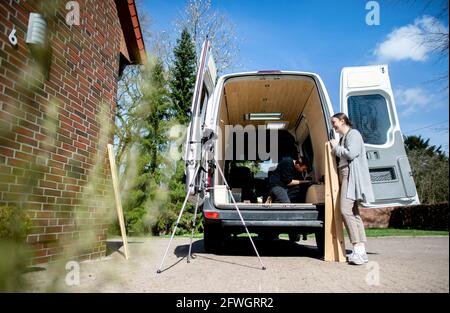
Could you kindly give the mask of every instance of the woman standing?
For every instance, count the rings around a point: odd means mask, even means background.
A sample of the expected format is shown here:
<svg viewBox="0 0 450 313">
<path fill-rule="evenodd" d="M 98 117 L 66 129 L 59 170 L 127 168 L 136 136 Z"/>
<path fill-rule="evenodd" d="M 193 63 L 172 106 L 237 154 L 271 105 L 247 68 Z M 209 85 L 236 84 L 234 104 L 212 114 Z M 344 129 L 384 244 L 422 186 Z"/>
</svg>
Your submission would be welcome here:
<svg viewBox="0 0 450 313">
<path fill-rule="evenodd" d="M 348 259 L 349 263 L 359 265 L 366 263 L 368 259 L 365 247 L 366 238 L 364 225 L 360 215 L 358 206 L 359 202 L 368 203 L 374 201 L 374 198 L 363 139 L 359 131 L 351 127 L 352 125 L 347 116 L 343 113 L 337 113 L 331 119 L 334 130 L 341 135 L 340 141 L 333 139 L 330 141 L 333 151 L 338 158 L 338 166 L 340 186 L 340 206 L 343 218 L 350 240 L 353 245 L 353 252 Z"/>
</svg>

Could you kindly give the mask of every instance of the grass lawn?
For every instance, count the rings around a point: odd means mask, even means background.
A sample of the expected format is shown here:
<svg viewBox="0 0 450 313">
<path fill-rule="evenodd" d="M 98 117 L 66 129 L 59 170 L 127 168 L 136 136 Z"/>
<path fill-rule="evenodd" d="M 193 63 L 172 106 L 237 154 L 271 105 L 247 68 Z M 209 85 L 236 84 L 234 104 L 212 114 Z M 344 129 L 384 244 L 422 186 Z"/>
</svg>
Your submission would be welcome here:
<svg viewBox="0 0 450 313">
<path fill-rule="evenodd" d="M 449 236 L 449 231 L 420 230 L 408 229 L 383 228 L 370 228 L 366 230 L 366 237 L 377 237 L 400 236 L 409 236 L 413 237 L 428 236 Z M 203 238 L 203 234 L 196 234 L 193 238 L 199 239 Z M 288 234 L 281 234 L 280 238 L 284 239 L 288 239 Z M 176 237 L 190 237 L 190 233 L 185 235 L 180 235 Z M 170 238 L 170 235 L 164 235 L 158 237 L 166 238 Z M 237 237 L 246 237 L 246 234 L 241 234 Z M 314 237 L 314 233 L 307 236 L 313 238 Z M 344 230 L 344 236 L 347 236 L 345 229 Z M 256 234 L 252 234 L 252 236 L 256 236 Z"/>
<path fill-rule="evenodd" d="M 366 229 L 366 235 L 369 237 L 374 237 L 397 236 L 410 236 L 414 237 L 425 236 L 449 236 L 449 232 L 447 231 L 424 230 L 406 229 L 384 228 L 386 229 L 373 228 L 369 228 L 371 229 Z"/>
</svg>

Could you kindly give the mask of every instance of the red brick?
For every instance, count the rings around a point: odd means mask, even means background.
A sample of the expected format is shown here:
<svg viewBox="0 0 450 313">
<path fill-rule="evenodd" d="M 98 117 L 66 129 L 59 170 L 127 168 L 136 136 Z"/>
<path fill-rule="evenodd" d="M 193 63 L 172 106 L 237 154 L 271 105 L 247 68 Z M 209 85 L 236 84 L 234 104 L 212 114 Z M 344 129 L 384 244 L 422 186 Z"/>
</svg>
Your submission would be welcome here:
<svg viewBox="0 0 450 313">
<path fill-rule="evenodd" d="M 55 217 L 60 218 L 70 218 L 72 214 L 71 212 L 55 212 Z"/>
<path fill-rule="evenodd" d="M 31 137 L 32 138 L 34 134 L 33 133 L 33 132 L 25 128 L 20 127 L 16 127 L 14 131 L 19 134 L 21 134 L 27 137 Z"/>
<path fill-rule="evenodd" d="M 58 148 L 60 149 L 57 149 L 57 153 L 62 156 L 71 158 L 72 156 L 72 152 L 62 149 Z"/>
<path fill-rule="evenodd" d="M 44 263 L 48 263 L 50 259 L 51 258 L 47 256 L 45 257 L 33 258 L 31 262 L 32 265 L 42 264 Z"/>
<path fill-rule="evenodd" d="M 4 147 L 0 147 L 0 155 L 1 155 L 9 157 L 13 157 L 14 153 L 15 152 L 11 149 Z"/>
<path fill-rule="evenodd" d="M 30 154 L 27 154 L 17 151 L 16 150 L 15 155 L 16 158 L 28 161 L 33 161 L 36 157 Z"/>
<path fill-rule="evenodd" d="M 36 147 L 38 146 L 38 142 L 36 140 L 19 135 L 17 135 L 17 141 L 23 143 Z"/>
<path fill-rule="evenodd" d="M 45 188 L 49 188 L 56 189 L 57 185 L 55 182 L 43 181 L 41 180 L 39 183 L 40 186 Z"/>
<path fill-rule="evenodd" d="M 53 155 L 53 160 L 55 160 L 63 163 L 67 163 L 67 158 L 63 156 L 56 154 Z"/>
<path fill-rule="evenodd" d="M 50 173 L 53 174 L 62 176 L 66 175 L 66 172 L 63 170 L 55 168 L 51 168 Z"/>
<path fill-rule="evenodd" d="M 74 225 L 74 219 L 70 218 L 62 218 L 58 219 L 58 225 Z"/>
<path fill-rule="evenodd" d="M 78 192 L 80 191 L 80 186 L 76 185 L 67 185 L 66 187 L 66 191 L 67 190 Z"/>
<path fill-rule="evenodd" d="M 7 139 L 3 137 L 3 138 L 0 137 L 1 142 L 3 147 L 7 147 L 13 149 L 19 150 L 20 148 L 20 144 L 17 143 L 17 142 Z"/>
<path fill-rule="evenodd" d="M 57 235 L 55 234 L 48 234 L 42 235 L 43 234 L 39 235 L 39 242 L 56 241 L 57 239 Z"/>
<path fill-rule="evenodd" d="M 46 174 L 46 179 L 50 181 L 57 182 L 59 183 L 62 182 L 62 178 L 59 176 L 48 174 Z"/>
<path fill-rule="evenodd" d="M 45 227 L 45 233 L 49 234 L 50 233 L 60 233 L 62 231 L 62 227 L 60 226 L 48 226 L 50 227 Z"/>
<path fill-rule="evenodd" d="M 36 226 L 48 226 L 49 222 L 49 220 L 47 219 L 33 219 L 32 222 L 33 225 Z"/>
<path fill-rule="evenodd" d="M 48 162 L 47 162 L 49 167 L 55 167 L 60 169 L 64 169 L 64 164 L 63 164 L 59 162 L 57 162 L 53 160 L 48 160 Z"/>
<path fill-rule="evenodd" d="M 76 148 L 74 146 L 66 144 L 67 143 L 63 143 L 62 146 L 63 149 L 73 152 L 76 152 Z"/>
<path fill-rule="evenodd" d="M 38 235 L 29 235 L 27 238 L 27 243 L 37 243 L 38 241 Z"/>
<path fill-rule="evenodd" d="M 59 197 L 61 196 L 61 191 L 59 190 L 49 189 L 45 189 L 44 191 L 44 195 L 48 196 L 52 196 Z"/>
<path fill-rule="evenodd" d="M 7 165 L 8 163 L 8 165 L 17 167 L 27 169 L 30 167 L 30 163 L 29 162 L 16 159 L 8 159 Z"/>
<path fill-rule="evenodd" d="M 26 153 L 32 153 L 33 149 L 37 149 L 36 148 L 32 148 L 28 146 L 24 145 L 21 146 L 21 151 L 25 152 Z"/>
<path fill-rule="evenodd" d="M 40 212 L 36 212 L 36 218 L 49 218 L 53 217 L 55 213 L 54 212 L 46 211 L 42 211 Z"/>
</svg>

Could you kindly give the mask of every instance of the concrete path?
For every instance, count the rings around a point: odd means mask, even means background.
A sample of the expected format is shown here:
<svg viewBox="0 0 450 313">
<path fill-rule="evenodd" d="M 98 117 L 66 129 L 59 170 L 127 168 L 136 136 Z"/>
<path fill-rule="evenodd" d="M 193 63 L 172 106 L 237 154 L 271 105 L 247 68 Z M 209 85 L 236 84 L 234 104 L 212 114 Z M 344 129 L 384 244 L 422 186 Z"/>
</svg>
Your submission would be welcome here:
<svg viewBox="0 0 450 313">
<path fill-rule="evenodd" d="M 186 261 L 189 238 L 175 238 L 170 249 L 161 274 L 155 274 L 169 239 L 153 238 L 131 238 L 129 244 L 131 259 L 126 261 L 121 253 L 117 250 L 102 260 L 80 263 L 80 285 L 68 286 L 66 281 L 73 282 L 70 270 L 64 270 L 57 274 L 53 271 L 54 266 L 49 266 L 47 270 L 29 273 L 25 275 L 32 285 L 29 291 L 102 292 L 209 292 L 250 292 L 254 293 L 293 292 L 449 292 L 449 237 L 384 237 L 382 238 L 369 238 L 368 247 L 370 263 L 360 266 L 353 266 L 346 263 L 335 263 L 325 262 L 319 258 L 314 240 L 310 238 L 299 243 L 291 243 L 287 240 L 277 240 L 270 242 L 259 240 L 255 241 L 267 270 L 262 270 L 247 238 L 239 238 L 228 243 L 228 247 L 221 255 L 207 254 L 203 251 L 203 239 L 195 239 L 193 246 L 194 259 L 188 265 Z M 56 282 L 49 288 L 50 279 Z M 115 242 L 116 249 L 121 243 Z"/>
</svg>

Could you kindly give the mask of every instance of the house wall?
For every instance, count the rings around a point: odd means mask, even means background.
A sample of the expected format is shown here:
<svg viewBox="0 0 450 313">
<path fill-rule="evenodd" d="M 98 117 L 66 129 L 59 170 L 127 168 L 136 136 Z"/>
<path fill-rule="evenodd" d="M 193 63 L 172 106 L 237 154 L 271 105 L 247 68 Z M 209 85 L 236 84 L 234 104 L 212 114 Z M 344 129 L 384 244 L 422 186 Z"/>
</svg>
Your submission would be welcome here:
<svg viewBox="0 0 450 313">
<path fill-rule="evenodd" d="M 25 208 L 33 220 L 32 232 L 26 240 L 33 247 L 34 253 L 31 264 L 52 261 L 79 243 L 79 239 L 93 232 L 85 249 L 75 252 L 80 259 L 91 259 L 105 255 L 107 222 L 106 215 L 111 203 L 101 199 L 111 190 L 110 177 L 105 146 L 98 147 L 102 126 L 113 124 L 119 64 L 119 52 L 122 32 L 114 0 L 78 0 L 80 11 L 80 25 L 69 26 L 66 22 L 66 16 L 70 10 L 65 9 L 67 1 L 54 1 L 54 8 L 46 1 L 0 0 L 0 204 Z M 25 42 L 30 11 L 46 15 L 51 53 L 48 59 L 49 71 L 47 76 L 38 70 L 31 74 L 39 62 L 35 61 L 30 48 Z M 88 203 L 82 198 L 88 194 L 87 188 L 92 182 L 90 176 L 97 154 L 100 160 L 100 172 L 96 193 L 99 197 Z M 49 110 L 53 102 L 57 105 L 55 133 L 48 129 L 52 126 Z M 7 39 L 14 26 L 17 31 L 18 46 L 14 48 Z M 106 103 L 106 121 L 100 121 L 101 102 Z M 111 142 L 112 138 L 109 134 L 106 141 Z"/>
</svg>

